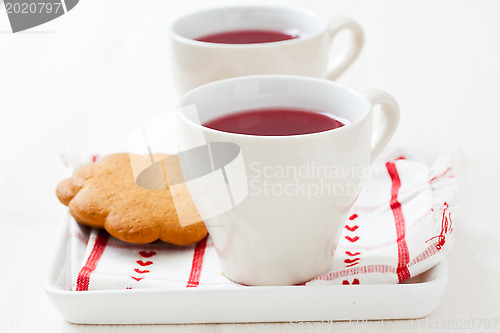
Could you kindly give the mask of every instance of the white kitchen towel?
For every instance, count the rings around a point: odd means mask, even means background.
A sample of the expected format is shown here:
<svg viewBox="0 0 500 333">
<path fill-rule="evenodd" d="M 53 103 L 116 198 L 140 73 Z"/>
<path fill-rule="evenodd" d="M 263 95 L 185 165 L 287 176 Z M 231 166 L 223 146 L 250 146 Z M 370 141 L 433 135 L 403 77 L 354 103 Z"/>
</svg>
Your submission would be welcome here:
<svg viewBox="0 0 500 333">
<path fill-rule="evenodd" d="M 387 153 L 374 162 L 360 194 L 346 221 L 333 257 L 330 271 L 307 282 L 305 286 L 332 284 L 390 284 L 399 283 L 428 270 L 441 261 L 450 247 L 453 234 L 452 216 L 453 202 L 456 185 L 454 173 L 446 157 L 441 157 L 430 168 L 412 152 L 399 150 Z M 201 287 L 243 287 L 226 278 L 221 272 L 216 252 L 209 237 L 192 246 L 180 247 L 160 242 L 144 245 L 129 244 L 114 238 L 105 231 L 82 226 L 71 218 L 71 251 L 72 289 L 77 291 L 92 290 Z"/>
</svg>

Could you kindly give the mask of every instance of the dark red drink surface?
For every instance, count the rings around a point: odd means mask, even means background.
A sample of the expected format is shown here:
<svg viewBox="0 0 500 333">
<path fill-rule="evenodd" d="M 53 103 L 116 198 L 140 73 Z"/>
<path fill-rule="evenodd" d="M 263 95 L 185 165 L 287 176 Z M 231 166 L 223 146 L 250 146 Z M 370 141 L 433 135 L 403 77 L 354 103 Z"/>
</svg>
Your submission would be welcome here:
<svg viewBox="0 0 500 333">
<path fill-rule="evenodd" d="M 200 41 L 213 43 L 232 44 L 243 44 L 266 43 L 272 42 L 283 41 L 298 38 L 298 35 L 293 35 L 285 33 L 280 31 L 266 30 L 237 30 L 233 31 L 229 31 L 207 35 L 194 39 Z"/>
<path fill-rule="evenodd" d="M 307 134 L 321 132 L 338 128 L 344 126 L 344 124 L 325 113 L 303 109 L 283 108 L 266 108 L 241 111 L 229 114 L 207 122 L 202 126 L 217 130 L 232 133 L 251 135 L 268 136 L 283 136 Z"/>
</svg>

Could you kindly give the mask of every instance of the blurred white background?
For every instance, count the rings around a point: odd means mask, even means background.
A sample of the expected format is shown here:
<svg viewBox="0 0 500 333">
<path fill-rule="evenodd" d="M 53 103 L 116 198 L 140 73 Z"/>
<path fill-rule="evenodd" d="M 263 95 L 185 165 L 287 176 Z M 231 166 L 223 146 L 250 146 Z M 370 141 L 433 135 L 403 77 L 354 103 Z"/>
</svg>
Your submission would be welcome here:
<svg viewBox="0 0 500 333">
<path fill-rule="evenodd" d="M 75 326 L 64 322 L 43 293 L 43 279 L 55 232 L 61 215 L 66 209 L 55 198 L 55 185 L 68 174 L 59 156 L 64 149 L 91 152 L 126 151 L 128 132 L 140 122 L 171 109 L 178 97 L 170 73 L 168 27 L 173 18 L 185 12 L 209 5 L 205 0 L 82 0 L 74 9 L 56 20 L 24 32 L 12 34 L 4 7 L 0 7 L 0 331 L 13 332 L 74 330 L 79 331 L 159 331 L 165 328 L 151 326 L 113 327 Z M 442 154 L 448 153 L 457 169 L 460 185 L 458 200 L 461 209 L 455 219 L 456 235 L 454 247 L 449 256 L 450 278 L 448 287 L 440 307 L 426 321 L 453 319 L 500 319 L 499 285 L 500 265 L 495 255 L 500 252 L 500 218 L 495 208 L 500 200 L 500 148 L 500 108 L 498 100 L 500 93 L 500 2 L 493 0 L 429 0 L 409 1 L 387 0 L 295 0 L 291 1 L 266 1 L 270 3 L 295 5 L 318 12 L 324 17 L 347 16 L 357 20 L 365 31 L 366 41 L 360 57 L 338 81 L 359 90 L 378 88 L 391 92 L 399 102 L 402 114 L 400 126 L 390 145 L 415 149 L 430 162 Z M 335 324 L 273 325 L 238 325 L 237 328 L 282 330 L 299 328 L 316 332 L 334 327 L 351 331 L 397 329 L 402 322 L 390 322 L 383 326 Z M 210 326 L 168 327 L 173 330 L 231 331 L 235 326 Z M 239 1 L 211 1 L 210 5 L 235 3 Z M 342 36 L 333 46 L 341 48 L 346 36 Z M 422 331 L 434 329 L 423 325 Z"/>
</svg>

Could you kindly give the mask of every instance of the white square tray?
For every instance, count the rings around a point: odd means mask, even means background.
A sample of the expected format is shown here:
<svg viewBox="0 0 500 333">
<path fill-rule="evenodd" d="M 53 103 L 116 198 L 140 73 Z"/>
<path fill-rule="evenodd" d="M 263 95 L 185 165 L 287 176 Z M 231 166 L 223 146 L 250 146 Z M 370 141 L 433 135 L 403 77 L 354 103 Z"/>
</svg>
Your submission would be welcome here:
<svg viewBox="0 0 500 333">
<path fill-rule="evenodd" d="M 266 322 L 314 321 L 418 318 L 428 315 L 437 307 L 447 284 L 448 273 L 446 261 L 441 263 L 425 273 L 411 279 L 404 284 L 384 285 L 357 285 L 258 287 L 226 288 L 222 287 L 207 287 L 176 289 L 121 290 L 97 291 L 70 291 L 70 277 L 69 226 L 65 218 L 58 236 L 54 257 L 50 265 L 45 287 L 47 293 L 58 310 L 67 321 L 75 323 L 98 324 L 150 324 L 195 323 Z"/>
</svg>

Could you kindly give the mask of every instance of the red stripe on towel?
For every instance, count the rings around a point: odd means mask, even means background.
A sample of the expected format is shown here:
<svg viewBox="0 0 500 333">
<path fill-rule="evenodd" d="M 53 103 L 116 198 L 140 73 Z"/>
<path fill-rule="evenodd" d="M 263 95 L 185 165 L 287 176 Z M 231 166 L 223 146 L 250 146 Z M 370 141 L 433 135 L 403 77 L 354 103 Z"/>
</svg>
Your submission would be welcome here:
<svg viewBox="0 0 500 333">
<path fill-rule="evenodd" d="M 444 176 L 448 174 L 452 169 L 451 167 L 448 167 L 444 172 L 432 178 L 429 182 L 431 183 Z"/>
<path fill-rule="evenodd" d="M 359 256 L 358 258 L 350 259 L 346 259 L 345 258 L 344 263 L 349 264 L 351 264 L 359 260 L 360 260 Z"/>
<path fill-rule="evenodd" d="M 315 278 L 310 281 L 320 280 L 325 281 L 330 281 L 340 277 L 344 277 L 352 275 L 360 274 L 373 273 L 388 273 L 386 272 L 396 273 L 396 269 L 394 267 L 386 265 L 371 265 L 367 266 L 364 266 L 351 268 L 338 271 L 330 272 L 326 273 Z"/>
<path fill-rule="evenodd" d="M 358 229 L 358 225 L 355 225 L 351 227 L 352 226 L 346 225 L 345 224 L 345 229 L 349 230 L 349 231 L 353 232 Z"/>
<path fill-rule="evenodd" d="M 192 266 L 189 278 L 186 287 L 198 287 L 203 263 L 207 242 L 208 237 L 205 237 L 204 239 L 197 243 L 194 253 L 193 257 Z"/>
<path fill-rule="evenodd" d="M 352 238 L 349 236 L 345 236 L 345 240 L 346 239 L 352 243 L 357 242 L 355 241 L 359 240 L 359 236 L 354 236 L 356 237 Z"/>
<path fill-rule="evenodd" d="M 104 230 L 99 230 L 99 232 L 94 245 L 85 265 L 83 266 L 78 275 L 77 280 L 76 287 L 76 291 L 84 291 L 88 290 L 90 281 L 90 276 L 95 269 L 102 255 L 107 243 L 109 238 L 109 234 Z"/>
<path fill-rule="evenodd" d="M 405 236 L 406 230 L 404 215 L 403 214 L 401 204 L 398 200 L 398 193 L 401 186 L 401 181 L 395 164 L 391 162 L 386 163 L 386 167 L 392 182 L 391 197 L 390 206 L 394 216 L 397 236 L 398 254 L 398 263 L 397 272 L 399 283 L 411 277 L 408 267 L 409 261 L 409 252 Z"/>
</svg>

